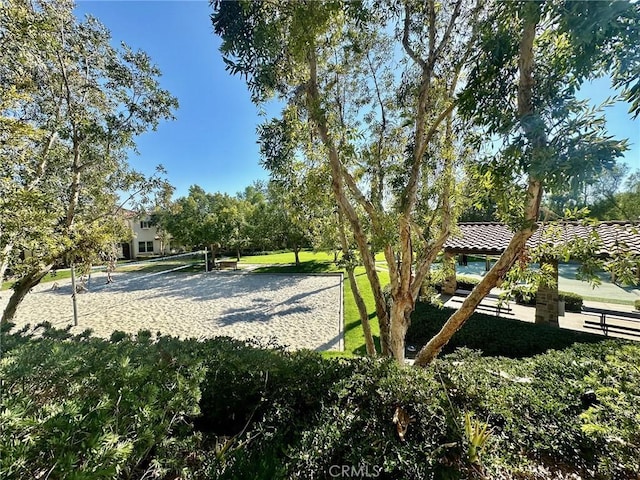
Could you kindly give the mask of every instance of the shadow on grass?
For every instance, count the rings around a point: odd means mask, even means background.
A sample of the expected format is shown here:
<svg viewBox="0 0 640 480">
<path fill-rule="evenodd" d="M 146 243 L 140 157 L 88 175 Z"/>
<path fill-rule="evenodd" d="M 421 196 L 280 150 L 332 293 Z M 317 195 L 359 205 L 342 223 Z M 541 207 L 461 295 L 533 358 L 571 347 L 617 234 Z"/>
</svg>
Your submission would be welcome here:
<svg viewBox="0 0 640 480">
<path fill-rule="evenodd" d="M 283 265 L 272 265 L 258 268 L 253 271 L 253 273 L 267 273 L 271 274 L 278 273 L 330 273 L 339 272 L 340 270 L 333 262 L 310 260 L 311 261 L 302 262 L 297 266 L 293 264 Z"/>
<path fill-rule="evenodd" d="M 484 356 L 500 356 L 512 358 L 524 358 L 540 354 L 550 350 L 562 350 L 576 343 L 597 343 L 609 339 L 602 336 L 544 325 L 540 325 L 478 313 L 474 313 L 471 317 L 444 348 L 442 353 L 452 353 L 456 348 L 463 347 L 482 351 Z M 406 337 L 406 344 L 415 346 L 418 350 L 436 334 L 455 310 L 448 308 L 442 308 L 426 303 L 417 303 Z"/>
<path fill-rule="evenodd" d="M 352 349 L 350 353 L 357 356 L 365 356 L 367 355 L 366 348 L 365 344 L 363 343 L 354 349 Z M 373 338 L 376 350 L 379 355 L 381 351 L 380 338 L 380 337 L 374 334 Z"/>
<path fill-rule="evenodd" d="M 451 353 L 461 347 L 482 351 L 483 356 L 490 356 L 514 358 L 522 358 L 531 357 L 552 350 L 562 350 L 576 343 L 597 343 L 611 339 L 600 335 L 569 330 L 483 314 L 475 313 L 453 337 L 443 350 L 443 354 Z M 409 359 L 436 334 L 455 310 L 448 308 L 442 308 L 426 303 L 417 303 L 406 338 L 406 345 L 416 347 L 414 352 L 406 351 Z M 365 345 L 362 343 L 348 351 L 355 355 L 366 355 Z M 345 325 L 345 333 L 362 327 L 360 321 L 354 321 Z M 373 337 L 378 351 L 380 351 L 380 340 L 378 336 Z M 368 317 L 375 317 L 375 312 Z"/>
</svg>

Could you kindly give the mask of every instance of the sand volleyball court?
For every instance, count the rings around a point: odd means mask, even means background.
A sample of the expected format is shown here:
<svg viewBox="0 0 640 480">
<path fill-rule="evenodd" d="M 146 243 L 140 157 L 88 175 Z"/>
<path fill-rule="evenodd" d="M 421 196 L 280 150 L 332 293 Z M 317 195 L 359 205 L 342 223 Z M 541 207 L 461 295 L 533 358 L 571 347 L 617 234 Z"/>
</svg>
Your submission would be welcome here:
<svg viewBox="0 0 640 480">
<path fill-rule="evenodd" d="M 229 336 L 241 340 L 255 338 L 265 341 L 272 339 L 292 349 L 334 350 L 342 349 L 342 279 L 341 275 L 261 274 L 218 271 L 206 273 L 165 273 L 158 275 L 147 275 L 139 273 L 115 273 L 114 283 L 106 285 L 104 272 L 92 275 L 88 293 L 77 294 L 79 325 L 71 330 L 77 334 L 90 327 L 95 336 L 108 337 L 116 330 L 134 333 L 142 329 L 185 338 L 206 338 L 218 336 Z M 19 308 L 15 320 L 17 326 L 48 321 L 60 328 L 73 323 L 73 315 L 70 280 L 57 282 L 59 288 L 52 290 L 52 283 L 44 283 L 33 289 Z M 0 308 L 4 309 L 11 290 L 0 291 Z"/>
</svg>

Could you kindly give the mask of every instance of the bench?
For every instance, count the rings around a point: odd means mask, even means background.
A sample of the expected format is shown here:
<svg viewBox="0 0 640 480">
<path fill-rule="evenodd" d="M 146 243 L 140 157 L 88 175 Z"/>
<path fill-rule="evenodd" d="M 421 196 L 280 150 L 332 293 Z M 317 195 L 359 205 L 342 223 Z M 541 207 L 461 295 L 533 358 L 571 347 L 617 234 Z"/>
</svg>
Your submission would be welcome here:
<svg viewBox="0 0 640 480">
<path fill-rule="evenodd" d="M 599 321 L 591 320 L 585 320 L 584 326 L 585 328 L 602 330 L 606 334 L 610 332 L 615 333 L 620 333 L 635 336 L 640 336 L 640 312 L 628 312 L 602 308 L 588 307 L 582 306 L 582 313 L 589 315 L 590 314 L 598 315 L 600 317 Z M 607 322 L 607 317 L 617 322 L 615 323 Z"/>
<path fill-rule="evenodd" d="M 229 268 L 233 268 L 234 270 L 238 270 L 237 264 L 237 260 L 216 260 L 214 264 L 214 268 L 216 269 Z"/>
<path fill-rule="evenodd" d="M 507 304 L 500 305 L 499 301 L 500 297 L 494 294 L 488 294 L 483 298 L 483 302 L 488 299 L 497 301 L 494 303 L 479 303 L 475 310 L 495 312 L 495 315 L 498 316 L 502 313 L 513 315 L 511 307 Z M 456 303 L 463 303 L 463 300 L 456 299 L 455 296 L 466 298 L 472 292 L 465 290 L 456 290 L 455 295 L 451 300 Z"/>
</svg>

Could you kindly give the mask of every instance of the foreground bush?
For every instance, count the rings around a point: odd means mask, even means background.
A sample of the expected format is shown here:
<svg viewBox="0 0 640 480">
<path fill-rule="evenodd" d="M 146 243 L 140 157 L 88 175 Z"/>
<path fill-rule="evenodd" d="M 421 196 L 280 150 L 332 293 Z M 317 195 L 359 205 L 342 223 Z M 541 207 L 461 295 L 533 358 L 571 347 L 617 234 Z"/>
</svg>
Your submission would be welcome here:
<svg viewBox="0 0 640 480">
<path fill-rule="evenodd" d="M 44 338 L 28 338 L 23 334 L 2 334 L 3 358 L 0 367 L 3 389 L 0 407 L 1 444 L 0 477 L 5 478 L 268 479 L 331 478 L 344 472 L 359 478 L 417 479 L 508 478 L 531 479 L 633 479 L 640 469 L 637 452 L 640 433 L 640 346 L 619 341 L 582 344 L 521 360 L 481 356 L 479 352 L 461 349 L 424 370 L 402 367 L 384 359 L 326 360 L 314 352 L 289 352 L 276 348 L 266 349 L 224 338 L 199 342 L 160 337 L 153 341 L 147 331 L 133 338 L 123 334 L 113 336 L 111 342 L 47 330 Z"/>
<path fill-rule="evenodd" d="M 44 338 L 32 339 L 3 335 L 2 344 L 8 348 L 4 350 L 0 371 L 2 380 L 0 478 L 84 478 L 89 479 L 138 477 L 153 459 L 154 450 L 182 435 L 186 419 L 198 414 L 199 386 L 205 376 L 200 363 L 181 353 L 181 343 L 174 339 L 161 339 L 152 346 L 148 335 L 142 334 L 138 340 L 123 338 L 115 343 L 82 337 L 72 338 L 62 332 L 52 331 L 44 326 Z"/>
</svg>

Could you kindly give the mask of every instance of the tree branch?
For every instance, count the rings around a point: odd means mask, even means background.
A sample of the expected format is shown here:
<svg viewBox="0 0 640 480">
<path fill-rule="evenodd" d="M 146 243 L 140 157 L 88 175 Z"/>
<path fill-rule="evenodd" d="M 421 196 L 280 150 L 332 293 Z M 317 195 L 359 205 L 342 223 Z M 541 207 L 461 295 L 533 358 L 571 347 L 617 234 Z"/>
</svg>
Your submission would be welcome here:
<svg viewBox="0 0 640 480">
<path fill-rule="evenodd" d="M 427 68 L 427 63 L 414 51 L 409 42 L 410 16 L 409 6 L 408 3 L 405 3 L 405 12 L 403 32 L 402 43 L 403 47 L 408 55 L 409 55 L 416 64 L 420 65 L 423 70 Z"/>
<path fill-rule="evenodd" d="M 455 24 L 460 12 L 461 7 L 464 0 L 458 0 L 458 2 L 456 3 L 450 19 L 444 34 L 438 46 L 435 51 L 434 56 L 434 62 L 439 57 L 445 45 L 449 44 L 449 40 Z"/>
</svg>

